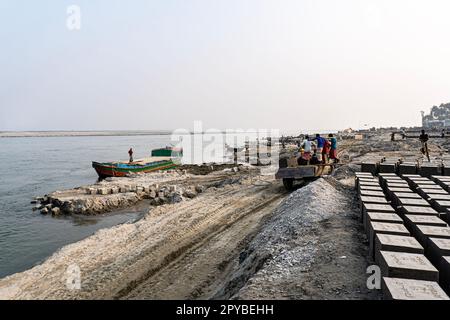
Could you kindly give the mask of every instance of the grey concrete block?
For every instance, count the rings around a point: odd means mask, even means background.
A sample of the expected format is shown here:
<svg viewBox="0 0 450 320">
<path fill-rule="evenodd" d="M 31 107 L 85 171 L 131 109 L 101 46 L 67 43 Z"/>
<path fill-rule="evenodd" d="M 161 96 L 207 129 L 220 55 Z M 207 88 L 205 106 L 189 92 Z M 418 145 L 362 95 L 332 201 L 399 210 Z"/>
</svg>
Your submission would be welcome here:
<svg viewBox="0 0 450 320">
<path fill-rule="evenodd" d="M 395 223 L 374 222 L 370 222 L 368 225 L 369 251 L 369 255 L 373 260 L 375 251 L 375 236 L 378 234 L 387 234 L 405 236 L 410 236 L 409 232 L 403 224 Z"/>
<path fill-rule="evenodd" d="M 398 198 L 396 202 L 397 203 L 402 206 L 413 206 L 430 207 L 430 204 L 425 200 L 421 198 L 420 199 L 414 198 L 416 199 L 408 198 Z"/>
<path fill-rule="evenodd" d="M 400 218 L 397 214 L 393 213 L 368 212 L 367 215 L 366 223 L 364 225 L 364 229 L 368 235 L 369 227 L 368 223 L 373 222 L 394 223 L 404 224 L 403 223 L 403 219 Z"/>
<path fill-rule="evenodd" d="M 385 197 L 385 194 L 381 191 L 376 191 L 368 190 L 363 189 L 362 191 L 361 189 L 359 193 L 361 198 L 361 196 L 378 197 Z M 450 195 L 449 196 L 450 198 Z"/>
<path fill-rule="evenodd" d="M 437 216 L 438 212 L 429 206 L 430 207 L 418 206 L 403 206 L 398 208 L 399 213 L 405 215 L 411 214 L 420 215 L 432 215 Z"/>
<path fill-rule="evenodd" d="M 375 261 L 378 265 L 380 262 L 380 252 L 382 251 L 401 252 L 421 254 L 424 254 L 424 249 L 420 244 L 414 237 L 408 236 L 404 236 L 384 234 L 377 234 L 375 238 Z"/>
<path fill-rule="evenodd" d="M 450 300 L 442 288 L 438 284 L 437 282 L 429 281 L 406 279 L 383 277 L 382 285 L 383 297 L 387 300 Z"/>
<path fill-rule="evenodd" d="M 377 174 L 378 170 L 378 162 L 374 161 L 372 162 L 363 162 L 361 165 L 361 172 L 365 172 L 370 173 L 374 175 Z"/>
<path fill-rule="evenodd" d="M 439 272 L 423 254 L 399 252 L 381 251 L 379 258 L 380 259 L 379 264 L 381 271 L 382 277 L 398 278 L 431 281 L 439 282 Z"/>
<path fill-rule="evenodd" d="M 380 197 L 366 196 L 360 196 L 361 204 L 389 204 L 389 203 L 384 196 Z"/>
<path fill-rule="evenodd" d="M 436 211 L 441 212 L 448 212 L 448 210 L 450 207 L 450 201 L 442 200 L 430 200 L 430 203 L 431 205 Z"/>
<path fill-rule="evenodd" d="M 432 165 L 425 164 L 423 164 L 419 167 L 418 172 L 421 176 L 428 177 L 430 177 L 434 175 L 442 175 L 442 168 L 440 165 L 436 165 L 430 164 Z"/>
<path fill-rule="evenodd" d="M 432 238 L 432 237 L 428 239 L 428 244 L 425 253 L 427 257 L 433 264 L 435 266 L 439 269 L 441 264 L 443 261 L 443 257 L 446 256 L 450 256 L 450 239 Z"/>
<path fill-rule="evenodd" d="M 382 173 L 396 173 L 397 169 L 397 167 L 396 163 L 380 163 L 378 167 L 379 172 Z"/>
<path fill-rule="evenodd" d="M 426 199 L 433 195 L 438 194 L 444 195 L 448 195 L 448 192 L 442 189 L 433 189 L 419 188 L 418 190 L 417 188 L 417 193 Z"/>
<path fill-rule="evenodd" d="M 438 200 L 450 201 L 450 194 L 431 194 L 425 199 L 429 201 Z"/>
<path fill-rule="evenodd" d="M 392 213 L 396 213 L 394 209 L 391 205 L 381 204 L 373 204 L 367 203 L 369 204 L 362 204 L 361 209 L 361 220 L 364 224 L 365 222 L 367 217 L 367 213 L 369 212 L 373 212 Z"/>
<path fill-rule="evenodd" d="M 413 174 L 417 173 L 418 169 L 417 165 L 415 164 L 403 163 L 398 166 L 398 173 L 401 174 Z"/>
<path fill-rule="evenodd" d="M 416 225 L 417 231 L 416 239 L 420 242 L 423 247 L 427 250 L 428 243 L 429 238 L 433 238 L 450 239 L 450 227 L 440 227 L 432 226 L 420 225 Z"/>
<path fill-rule="evenodd" d="M 383 192 L 382 188 L 379 186 L 359 186 L 359 191 L 357 192 L 361 192 L 363 190 L 372 191 L 376 191 Z"/>
<path fill-rule="evenodd" d="M 443 257 L 442 262 L 439 266 L 440 280 L 439 282 L 441 286 L 447 294 L 450 294 L 450 256 L 447 256 Z"/>
</svg>

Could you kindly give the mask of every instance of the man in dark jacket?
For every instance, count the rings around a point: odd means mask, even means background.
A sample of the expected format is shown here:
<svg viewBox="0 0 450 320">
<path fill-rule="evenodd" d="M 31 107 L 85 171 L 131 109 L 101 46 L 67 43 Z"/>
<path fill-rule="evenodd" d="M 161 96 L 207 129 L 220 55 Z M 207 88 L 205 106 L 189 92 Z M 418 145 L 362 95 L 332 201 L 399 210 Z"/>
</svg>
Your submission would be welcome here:
<svg viewBox="0 0 450 320">
<path fill-rule="evenodd" d="M 133 161 L 133 150 L 131 147 L 128 152 L 129 156 L 129 162 L 132 163 Z"/>
<path fill-rule="evenodd" d="M 428 134 L 425 133 L 425 130 L 422 130 L 421 133 L 420 137 L 419 135 L 419 139 L 421 142 L 422 146 L 421 150 L 422 154 L 426 155 L 426 156 L 429 162 L 430 160 L 430 159 L 427 142 L 428 142 L 429 138 Z"/>
</svg>

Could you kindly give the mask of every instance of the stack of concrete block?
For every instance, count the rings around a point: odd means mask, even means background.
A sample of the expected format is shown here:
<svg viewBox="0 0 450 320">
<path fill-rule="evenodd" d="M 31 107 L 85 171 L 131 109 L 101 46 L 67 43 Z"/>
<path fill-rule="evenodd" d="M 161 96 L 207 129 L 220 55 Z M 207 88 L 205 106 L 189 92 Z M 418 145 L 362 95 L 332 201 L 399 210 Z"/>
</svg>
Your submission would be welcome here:
<svg viewBox="0 0 450 320">
<path fill-rule="evenodd" d="M 371 160 L 367 161 L 363 161 L 361 165 L 361 172 L 365 173 L 369 173 L 373 175 L 377 174 L 378 173 L 380 160 Z"/>
<path fill-rule="evenodd" d="M 441 186 L 444 190 L 449 191 L 450 191 L 450 177 L 436 176 L 432 176 L 431 179 L 436 183 Z"/>
<path fill-rule="evenodd" d="M 417 162 L 401 162 L 398 166 L 398 172 L 400 175 L 409 174 L 417 174 L 418 170 L 418 167 Z"/>
<path fill-rule="evenodd" d="M 444 160 L 442 166 L 442 172 L 443 176 L 450 176 L 450 161 L 446 160 Z"/>
<path fill-rule="evenodd" d="M 424 177 L 430 177 L 434 175 L 442 175 L 443 173 L 443 168 L 441 163 L 422 163 L 419 168 L 418 171 L 419 174 Z"/>
<path fill-rule="evenodd" d="M 415 175 L 406 175 L 402 177 L 390 174 L 379 174 L 380 187 L 385 197 L 381 197 L 381 193 L 360 195 L 365 192 L 363 183 L 358 189 L 364 226 L 369 239 L 369 255 L 380 267 L 383 279 L 383 294 L 388 299 L 404 300 L 413 299 L 449 299 L 443 288 L 450 294 L 450 228 L 441 218 L 441 214 L 432 207 L 427 198 L 423 198 L 417 191 L 427 187 L 432 190 L 437 190 L 429 180 Z M 439 239 L 432 243 L 431 239 Z M 449 240 L 444 243 L 438 241 Z M 370 181 L 372 187 L 374 182 Z"/>
<path fill-rule="evenodd" d="M 438 284 L 438 283 L 431 281 L 417 280 L 397 278 L 383 278 L 382 288 L 383 286 L 384 299 L 391 300 L 450 300 L 450 299 Z"/>
<path fill-rule="evenodd" d="M 383 159 L 381 163 L 379 165 L 379 173 L 396 173 L 397 171 L 398 165 L 400 161 L 398 160 L 400 159 Z"/>
</svg>

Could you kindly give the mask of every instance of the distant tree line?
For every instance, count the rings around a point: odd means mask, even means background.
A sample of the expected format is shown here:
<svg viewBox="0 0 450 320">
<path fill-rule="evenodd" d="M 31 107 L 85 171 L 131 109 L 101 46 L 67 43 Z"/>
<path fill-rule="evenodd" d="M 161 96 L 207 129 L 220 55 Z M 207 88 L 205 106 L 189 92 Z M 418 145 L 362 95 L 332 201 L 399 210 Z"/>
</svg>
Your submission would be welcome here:
<svg viewBox="0 0 450 320">
<path fill-rule="evenodd" d="M 450 103 L 445 103 L 447 104 L 442 104 L 439 106 L 434 106 L 432 107 L 429 115 L 424 115 L 423 117 L 423 121 L 444 120 L 450 119 Z"/>
</svg>

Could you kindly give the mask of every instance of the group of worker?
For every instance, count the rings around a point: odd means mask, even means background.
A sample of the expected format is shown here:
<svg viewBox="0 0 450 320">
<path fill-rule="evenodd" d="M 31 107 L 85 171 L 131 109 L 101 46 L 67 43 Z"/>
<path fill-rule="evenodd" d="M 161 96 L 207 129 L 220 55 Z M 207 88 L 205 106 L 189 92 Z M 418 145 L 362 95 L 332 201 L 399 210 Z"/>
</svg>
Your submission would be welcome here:
<svg viewBox="0 0 450 320">
<path fill-rule="evenodd" d="M 300 146 L 300 156 L 297 161 L 299 165 L 310 165 L 327 164 L 331 160 L 336 163 L 340 162 L 339 161 L 337 153 L 337 140 L 333 134 L 329 134 L 327 138 L 321 137 L 321 134 L 316 134 L 315 138 L 311 139 L 307 134 Z"/>
</svg>

